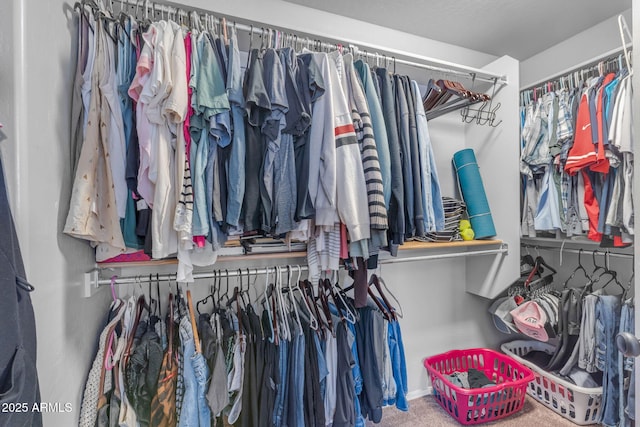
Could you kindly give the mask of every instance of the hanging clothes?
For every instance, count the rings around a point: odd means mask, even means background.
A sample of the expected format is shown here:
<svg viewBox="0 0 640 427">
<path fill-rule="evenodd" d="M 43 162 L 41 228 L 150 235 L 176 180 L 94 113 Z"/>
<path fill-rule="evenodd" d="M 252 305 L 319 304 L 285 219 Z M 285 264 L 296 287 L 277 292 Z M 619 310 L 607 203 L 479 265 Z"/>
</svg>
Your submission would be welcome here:
<svg viewBox="0 0 640 427">
<path fill-rule="evenodd" d="M 195 304 L 179 290 L 176 295 L 170 294 L 167 313 L 165 317 L 158 301 L 147 296 L 131 297 L 125 301 L 115 299 L 107 315 L 106 325 L 99 338 L 98 350 L 86 384 L 81 415 L 81 425 L 94 425 L 96 420 L 145 425 L 219 425 L 223 423 L 246 426 L 364 426 L 365 419 L 380 420 L 383 405 L 395 405 L 401 410 L 407 410 L 406 365 L 399 322 L 386 316 L 395 310 L 390 305 L 382 311 L 372 298 L 365 307 L 356 310 L 340 288 L 323 279 L 315 292 L 306 282 L 284 284 L 279 270 L 272 284 L 267 280 L 264 294 L 255 301 L 245 301 L 244 291 L 236 289 L 232 297 L 219 297 L 219 285 L 214 286 L 212 294 Z M 201 304 L 213 300 L 212 311 L 202 311 Z M 200 317 L 196 324 L 196 307 Z"/>
<path fill-rule="evenodd" d="M 0 425 L 5 426 L 21 425 L 42 426 L 41 412 L 31 410 L 36 405 L 40 406 L 40 393 L 36 361 L 36 326 L 30 294 L 34 289 L 27 281 L 18 240 L 8 199 L 3 162 L 0 159 L 0 228 L 4 237 L 0 245 L 3 256 L 0 266 L 2 280 L 0 284 L 0 317 L 3 326 L 0 338 L 3 344 L 0 351 L 0 404 L 4 406 L 16 404 L 18 409 L 28 404 L 28 411 L 9 411 L 3 414 Z"/>
<path fill-rule="evenodd" d="M 552 91 L 547 87 L 547 93 L 532 102 L 528 96 L 523 96 L 522 117 L 522 137 L 521 172 L 523 176 L 523 205 L 521 234 L 531 236 L 540 231 L 560 231 L 569 236 L 586 234 L 589 239 L 599 242 L 606 247 L 628 245 L 632 240 L 632 223 L 617 216 L 626 208 L 627 218 L 631 218 L 632 205 L 623 202 L 625 198 L 624 181 L 632 176 L 632 171 L 627 164 L 633 156 L 629 147 L 631 123 L 630 117 L 624 113 L 629 102 L 629 95 L 627 91 L 628 71 L 621 67 L 617 72 L 604 73 L 601 69 L 599 75 L 577 85 Z M 616 144 L 622 144 L 625 148 L 622 152 Z M 623 135 L 626 142 L 622 143 L 618 137 Z M 555 197 L 559 198 L 557 203 L 548 196 Z M 551 188 L 552 182 L 556 189 Z"/>
<path fill-rule="evenodd" d="M 96 49 L 91 79 L 91 89 L 90 104 L 87 110 L 87 125 L 81 153 L 76 171 L 70 205 L 64 232 L 79 238 L 87 239 L 97 244 L 97 260 L 103 260 L 112 257 L 126 250 L 120 226 L 120 220 L 116 204 L 115 187 L 111 167 L 108 160 L 110 153 L 109 133 L 111 121 L 111 116 L 106 90 L 99 85 L 108 78 L 108 68 L 113 58 L 109 57 L 109 43 L 103 21 L 98 19 L 95 24 Z"/>
<path fill-rule="evenodd" d="M 84 427 L 95 426 L 99 408 L 99 400 L 103 391 L 108 391 L 111 387 L 111 375 L 105 382 L 105 356 L 109 342 L 110 336 L 114 333 L 116 324 L 121 320 L 125 310 L 125 306 L 119 299 L 113 302 L 107 317 L 107 322 L 99 337 L 98 348 L 97 352 L 87 379 L 83 396 L 79 420 L 79 426 Z"/>
<path fill-rule="evenodd" d="M 193 265 L 212 265 L 227 246 L 236 247 L 243 236 L 263 237 L 289 243 L 306 245 L 311 263 L 336 271 L 340 258 L 361 257 L 375 267 L 380 249 L 397 254 L 397 247 L 407 239 L 419 239 L 444 227 L 444 215 L 434 153 L 417 82 L 356 60 L 352 52 L 296 52 L 292 43 L 264 38 L 260 47 L 250 47 L 246 64 L 242 64 L 235 27 L 222 36 L 209 22 L 202 26 L 196 13 L 191 13 L 190 28 L 169 19 L 142 23 L 125 13 L 118 22 L 102 19 L 113 12 L 80 9 L 79 38 L 74 97 L 72 163 L 77 162 L 65 233 L 90 241 L 96 248 L 96 261 L 125 261 L 178 257 L 178 281 L 193 282 Z M 84 32 L 93 25 L 98 31 Z"/>
<path fill-rule="evenodd" d="M 552 341 L 551 352 L 532 351 L 524 357 L 546 371 L 551 381 L 553 376 L 585 388 L 602 388 L 602 398 L 594 414 L 594 421 L 610 426 L 627 425 L 634 415 L 628 410 L 636 398 L 630 387 L 634 366 L 633 359 L 625 358 L 617 348 L 615 341 L 616 335 L 623 331 L 633 331 L 633 300 L 630 296 L 632 281 L 626 287 L 619 282 L 617 273 L 604 266 L 596 266 L 593 272 L 588 273 L 578 259 L 578 265 L 558 292 L 549 287 L 552 277 L 547 281 L 545 287 L 538 287 L 534 281 L 523 288 L 522 282 L 515 282 L 508 295 L 492 311 L 507 328 L 500 328 L 505 332 L 520 331 L 539 341 L 547 341 L 555 335 L 557 339 Z M 523 270 L 523 280 L 536 274 L 537 260 L 531 271 Z M 514 319 L 515 326 L 499 306 L 503 305 Z M 538 312 L 528 309 L 534 302 L 538 307 Z M 528 331 L 535 328 L 544 333 L 532 334 Z"/>
</svg>

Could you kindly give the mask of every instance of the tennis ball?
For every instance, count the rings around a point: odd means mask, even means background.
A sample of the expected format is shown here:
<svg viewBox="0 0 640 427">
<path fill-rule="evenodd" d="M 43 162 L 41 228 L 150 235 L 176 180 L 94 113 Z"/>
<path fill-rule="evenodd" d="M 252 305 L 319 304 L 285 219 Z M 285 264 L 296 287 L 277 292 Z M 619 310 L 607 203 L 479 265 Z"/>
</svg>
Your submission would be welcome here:
<svg viewBox="0 0 640 427">
<path fill-rule="evenodd" d="M 470 229 L 471 227 L 469 220 L 463 220 L 465 219 L 459 221 L 459 230 L 461 230 Z"/>
<path fill-rule="evenodd" d="M 474 231 L 470 228 L 466 228 L 462 230 L 461 230 L 460 234 L 463 240 L 468 241 L 469 241 L 473 240 L 475 235 Z"/>
</svg>

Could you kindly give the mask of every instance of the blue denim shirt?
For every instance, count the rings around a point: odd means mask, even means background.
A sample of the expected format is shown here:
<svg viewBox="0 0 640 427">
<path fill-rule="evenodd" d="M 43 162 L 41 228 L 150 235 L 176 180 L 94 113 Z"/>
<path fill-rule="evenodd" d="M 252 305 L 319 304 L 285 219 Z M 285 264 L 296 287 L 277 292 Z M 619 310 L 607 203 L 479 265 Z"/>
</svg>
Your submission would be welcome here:
<svg viewBox="0 0 640 427">
<path fill-rule="evenodd" d="M 619 421 L 619 415 L 620 393 L 618 381 L 618 376 L 621 374 L 618 369 L 618 351 L 615 342 L 615 336 L 619 330 L 620 310 L 619 296 L 605 295 L 600 295 L 595 308 L 596 324 L 595 333 L 596 347 L 596 365 L 603 373 L 603 389 L 602 404 L 599 422 L 606 426 L 617 426 Z"/>
<path fill-rule="evenodd" d="M 414 94 L 416 113 L 416 122 L 420 155 L 420 165 L 422 172 L 422 186 L 424 194 L 423 201 L 424 219 L 426 231 L 444 231 L 444 211 L 441 190 L 435 162 L 435 158 L 428 128 L 428 125 L 424 108 L 422 104 L 422 99 L 417 82 L 412 80 L 411 84 Z"/>
<path fill-rule="evenodd" d="M 414 203 L 421 203 L 415 199 L 413 176 L 413 171 L 411 159 L 410 138 L 409 108 L 407 99 L 400 76 L 394 75 L 392 79 L 393 83 L 395 99 L 395 110 L 398 132 L 402 174 L 403 178 L 404 202 L 405 232 L 404 233 L 405 237 L 414 237 L 416 228 L 415 225 L 415 214 Z"/>
<path fill-rule="evenodd" d="M 408 391 L 406 363 L 401 331 L 398 321 L 390 321 L 388 324 L 388 344 L 390 349 L 393 377 L 396 383 L 396 406 L 399 410 L 408 411 L 409 405 L 406 396 Z"/>
<path fill-rule="evenodd" d="M 193 333 L 190 322 L 186 315 L 181 320 L 179 329 L 183 350 L 184 367 L 183 371 L 184 393 L 178 427 L 207 427 L 211 426 L 211 415 L 206 399 L 206 385 L 208 377 L 208 367 L 206 361 L 201 353 L 196 353 Z"/>
</svg>

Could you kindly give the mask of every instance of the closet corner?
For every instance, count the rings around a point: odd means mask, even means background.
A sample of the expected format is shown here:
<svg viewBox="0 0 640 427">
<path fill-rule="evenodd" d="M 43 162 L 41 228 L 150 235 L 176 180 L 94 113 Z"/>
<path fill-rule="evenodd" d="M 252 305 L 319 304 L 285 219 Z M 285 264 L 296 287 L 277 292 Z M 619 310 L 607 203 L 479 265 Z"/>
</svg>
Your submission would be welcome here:
<svg viewBox="0 0 640 427">
<path fill-rule="evenodd" d="M 498 120 L 503 120 L 499 127 L 469 125 L 465 129 L 465 147 L 473 149 L 476 154 L 488 201 L 496 228 L 497 235 L 504 243 L 509 245 L 509 253 L 502 256 L 497 256 L 490 261 L 487 257 L 474 257 L 466 260 L 466 292 L 490 299 L 498 295 L 508 287 L 514 277 L 518 277 L 520 252 L 519 246 L 519 189 L 518 184 L 519 174 L 518 163 L 519 155 L 518 142 L 520 133 L 518 112 L 519 104 L 519 61 L 508 56 L 504 56 L 486 65 L 483 70 L 490 72 L 501 72 L 510 84 L 501 86 L 500 90 L 495 94 L 494 105 L 500 105 Z"/>
</svg>

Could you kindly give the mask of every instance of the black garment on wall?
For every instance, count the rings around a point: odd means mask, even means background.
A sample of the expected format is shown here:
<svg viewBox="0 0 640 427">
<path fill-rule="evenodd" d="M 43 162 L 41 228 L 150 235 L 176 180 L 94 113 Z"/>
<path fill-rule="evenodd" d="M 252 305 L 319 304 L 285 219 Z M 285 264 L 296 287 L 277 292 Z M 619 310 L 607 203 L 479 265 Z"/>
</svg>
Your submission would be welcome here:
<svg viewBox="0 0 640 427">
<path fill-rule="evenodd" d="M 8 409 L 0 414 L 0 427 L 42 427 L 42 417 L 39 411 L 33 411 L 35 404 L 39 407 L 40 395 L 36 365 L 36 333 L 34 313 L 29 293 L 34 288 L 26 281 L 23 263 L 6 191 L 3 166 L 0 160 L 0 237 L 0 309 L 0 371 L 0 406 Z"/>
</svg>

